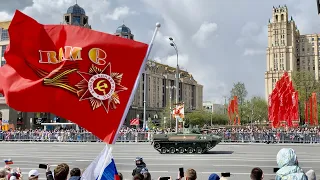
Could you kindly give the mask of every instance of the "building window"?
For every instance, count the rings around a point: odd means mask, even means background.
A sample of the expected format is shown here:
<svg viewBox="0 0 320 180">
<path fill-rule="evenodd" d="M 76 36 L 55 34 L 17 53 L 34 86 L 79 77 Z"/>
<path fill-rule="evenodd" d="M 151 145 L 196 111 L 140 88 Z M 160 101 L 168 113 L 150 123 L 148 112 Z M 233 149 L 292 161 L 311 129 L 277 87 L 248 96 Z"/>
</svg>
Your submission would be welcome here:
<svg viewBox="0 0 320 180">
<path fill-rule="evenodd" d="M 9 40 L 8 30 L 6 29 L 2 29 L 1 36 L 1 41 Z"/>
<path fill-rule="evenodd" d="M 1 59 L 1 66 L 5 65 L 6 63 L 7 62 L 3 59 L 2 61 Z"/>
<path fill-rule="evenodd" d="M 7 45 L 2 45 L 1 48 L 1 57 L 0 58 L 4 57 L 4 55 Z"/>
<path fill-rule="evenodd" d="M 312 38 L 312 41 L 314 41 L 314 38 Z"/>
<path fill-rule="evenodd" d="M 76 24 L 80 25 L 80 16 L 73 16 L 72 19 L 72 24 Z"/>
</svg>

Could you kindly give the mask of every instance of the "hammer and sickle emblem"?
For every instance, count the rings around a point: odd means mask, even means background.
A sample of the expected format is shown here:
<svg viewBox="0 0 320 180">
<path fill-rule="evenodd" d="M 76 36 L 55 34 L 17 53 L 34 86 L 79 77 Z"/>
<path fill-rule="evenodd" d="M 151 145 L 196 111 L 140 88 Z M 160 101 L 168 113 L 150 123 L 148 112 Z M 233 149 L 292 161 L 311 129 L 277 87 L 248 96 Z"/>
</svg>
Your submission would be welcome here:
<svg viewBox="0 0 320 180">
<path fill-rule="evenodd" d="M 105 80 L 101 80 L 95 85 L 97 86 L 93 89 L 96 89 L 101 92 L 103 92 L 104 95 L 106 95 L 106 91 L 104 91 L 108 88 L 108 84 L 103 82 L 105 82 Z"/>
</svg>

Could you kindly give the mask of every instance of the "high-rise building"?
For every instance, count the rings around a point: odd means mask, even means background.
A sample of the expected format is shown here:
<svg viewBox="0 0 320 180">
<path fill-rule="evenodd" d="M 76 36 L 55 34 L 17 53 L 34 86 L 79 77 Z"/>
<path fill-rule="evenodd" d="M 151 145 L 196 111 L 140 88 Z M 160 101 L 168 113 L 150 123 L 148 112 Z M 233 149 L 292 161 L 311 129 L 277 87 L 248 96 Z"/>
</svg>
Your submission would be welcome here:
<svg viewBox="0 0 320 180">
<path fill-rule="evenodd" d="M 277 7 L 273 7 L 272 14 L 272 18 L 269 22 L 268 27 L 268 44 L 266 58 L 267 65 L 267 69 L 265 73 L 265 97 L 267 101 L 268 98 L 275 86 L 275 84 L 281 77 L 286 70 L 291 78 L 292 73 L 296 71 L 308 71 L 314 74 L 316 80 L 319 80 L 319 68 L 320 39 L 320 34 L 311 34 L 301 35 L 292 17 L 288 18 L 288 8 L 285 6 L 281 6 Z"/>
</svg>

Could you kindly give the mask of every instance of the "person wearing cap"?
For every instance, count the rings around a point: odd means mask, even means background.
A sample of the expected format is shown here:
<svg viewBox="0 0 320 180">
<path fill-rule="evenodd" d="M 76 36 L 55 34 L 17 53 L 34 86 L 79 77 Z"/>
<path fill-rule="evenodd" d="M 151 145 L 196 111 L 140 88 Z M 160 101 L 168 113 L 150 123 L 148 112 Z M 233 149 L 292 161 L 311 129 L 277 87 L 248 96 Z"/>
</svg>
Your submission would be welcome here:
<svg viewBox="0 0 320 180">
<path fill-rule="evenodd" d="M 37 170 L 31 170 L 28 174 L 28 179 L 31 180 L 38 180 L 40 174 L 39 173 Z"/>
<path fill-rule="evenodd" d="M 213 173 L 209 176 L 208 180 L 220 180 L 220 179 L 219 175 L 218 175 L 214 173 Z"/>
<path fill-rule="evenodd" d="M 142 157 L 136 157 L 135 161 L 136 167 L 133 171 L 132 174 L 132 176 L 135 176 L 137 174 L 141 174 L 141 172 L 148 172 L 148 170 L 146 166 L 145 162 L 144 162 Z"/>
</svg>

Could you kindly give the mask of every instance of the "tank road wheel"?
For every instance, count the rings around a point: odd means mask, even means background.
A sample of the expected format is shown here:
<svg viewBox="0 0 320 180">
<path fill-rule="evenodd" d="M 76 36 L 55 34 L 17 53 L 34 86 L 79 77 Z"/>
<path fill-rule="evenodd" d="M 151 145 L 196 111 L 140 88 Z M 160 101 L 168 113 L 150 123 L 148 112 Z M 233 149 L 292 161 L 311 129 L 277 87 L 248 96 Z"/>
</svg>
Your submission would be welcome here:
<svg viewBox="0 0 320 180">
<path fill-rule="evenodd" d="M 197 155 L 198 154 L 202 154 L 202 150 L 203 151 L 201 147 L 197 147 L 196 150 Z"/>
<path fill-rule="evenodd" d="M 170 154 L 174 154 L 176 151 L 177 150 L 173 147 L 171 147 L 170 146 L 169 151 Z"/>
<path fill-rule="evenodd" d="M 184 152 L 184 148 L 183 147 L 179 147 L 178 149 L 178 153 L 181 154 L 185 153 Z"/>
<path fill-rule="evenodd" d="M 155 143 L 154 146 L 155 149 L 160 149 L 160 144 L 159 143 Z"/>
<path fill-rule="evenodd" d="M 188 155 L 189 154 L 192 154 L 194 151 L 195 150 L 191 147 L 190 146 L 187 150 Z"/>
<path fill-rule="evenodd" d="M 161 151 L 160 149 L 161 154 L 166 154 L 167 152 L 167 148 L 163 147 L 162 146 Z"/>
</svg>

